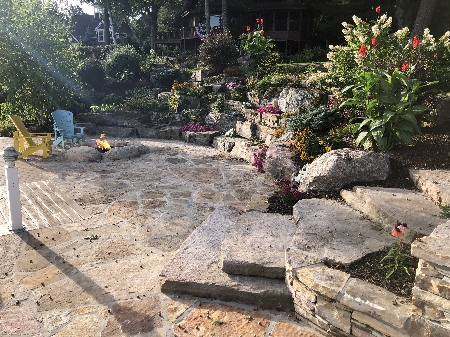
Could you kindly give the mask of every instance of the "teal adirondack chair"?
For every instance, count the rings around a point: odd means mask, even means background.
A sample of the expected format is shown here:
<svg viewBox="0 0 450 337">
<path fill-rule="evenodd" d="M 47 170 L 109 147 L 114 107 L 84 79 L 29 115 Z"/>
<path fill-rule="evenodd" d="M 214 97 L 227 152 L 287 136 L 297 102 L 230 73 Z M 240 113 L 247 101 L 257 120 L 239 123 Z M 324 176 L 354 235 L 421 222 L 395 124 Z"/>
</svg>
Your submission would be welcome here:
<svg viewBox="0 0 450 337">
<path fill-rule="evenodd" d="M 85 127 L 75 126 L 73 120 L 73 113 L 69 111 L 65 110 L 57 110 L 51 113 L 54 120 L 54 137 L 53 148 L 61 144 L 63 149 L 65 148 L 65 140 L 68 140 L 70 144 L 74 144 L 84 137 L 84 131 Z"/>
</svg>

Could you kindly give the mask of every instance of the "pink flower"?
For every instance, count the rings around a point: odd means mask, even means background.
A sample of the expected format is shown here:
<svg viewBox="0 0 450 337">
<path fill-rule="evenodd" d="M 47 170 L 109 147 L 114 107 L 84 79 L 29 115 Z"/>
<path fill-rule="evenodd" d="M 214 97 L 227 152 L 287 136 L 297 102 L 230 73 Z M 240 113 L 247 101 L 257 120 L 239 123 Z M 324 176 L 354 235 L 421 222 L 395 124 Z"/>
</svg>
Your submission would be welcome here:
<svg viewBox="0 0 450 337">
<path fill-rule="evenodd" d="M 379 5 L 378 8 L 377 6 L 375 10 L 376 12 L 376 13 L 380 14 L 381 10 L 381 8 Z"/>
<path fill-rule="evenodd" d="M 391 234 L 392 236 L 400 238 L 404 236 L 404 235 L 401 230 L 397 227 L 394 227 L 394 229 L 392 229 Z"/>
<path fill-rule="evenodd" d="M 360 48 L 359 53 L 364 59 L 367 55 L 368 48 L 364 45 L 363 44 Z"/>
</svg>

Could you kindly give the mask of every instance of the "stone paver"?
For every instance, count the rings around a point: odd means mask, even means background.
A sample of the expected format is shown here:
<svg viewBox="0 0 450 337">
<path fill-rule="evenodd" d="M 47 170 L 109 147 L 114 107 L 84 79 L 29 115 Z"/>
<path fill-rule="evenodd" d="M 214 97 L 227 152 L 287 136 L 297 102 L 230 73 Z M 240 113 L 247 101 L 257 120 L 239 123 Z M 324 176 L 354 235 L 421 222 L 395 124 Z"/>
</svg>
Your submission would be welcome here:
<svg viewBox="0 0 450 337">
<path fill-rule="evenodd" d="M 294 222 L 292 216 L 285 216 L 278 214 L 264 213 L 251 211 L 241 215 L 236 223 L 229 228 L 221 246 L 221 255 L 220 264 L 223 271 L 229 274 L 252 275 L 274 278 L 285 279 L 285 250 L 289 245 L 295 233 L 296 227 Z"/>
<path fill-rule="evenodd" d="M 54 183 L 64 196 L 73 200 L 92 217 L 43 229 L 36 229 L 19 235 L 11 234 L 0 237 L 0 336 L 134 336 L 132 335 L 173 337 L 176 325 L 198 306 L 199 299 L 195 297 L 178 298 L 177 295 L 160 293 L 161 271 L 183 242 L 218 206 L 231 206 L 244 211 L 251 200 L 254 205 L 257 196 L 269 196 L 273 190 L 273 182 L 264 175 L 259 174 L 251 165 L 219 155 L 215 149 L 190 145 L 177 141 L 138 140 L 149 147 L 150 152 L 129 160 L 85 163 L 67 160 L 59 148 L 54 150 L 54 155 L 46 159 L 36 156 L 17 162 L 20 183 L 42 181 Z M 283 312 L 265 311 L 271 330 L 279 320 L 290 321 Z M 0 148 L 12 145 L 12 138 L 0 138 Z M 226 303 L 232 307 L 239 307 L 238 303 Z M 245 310 L 253 313 L 253 306 Z M 0 180 L 4 171 L 0 170 Z"/>
<path fill-rule="evenodd" d="M 450 205 L 450 173 L 446 170 L 410 170 L 410 175 L 415 184 L 423 194 L 433 199 L 433 201 L 440 205 Z"/>
</svg>

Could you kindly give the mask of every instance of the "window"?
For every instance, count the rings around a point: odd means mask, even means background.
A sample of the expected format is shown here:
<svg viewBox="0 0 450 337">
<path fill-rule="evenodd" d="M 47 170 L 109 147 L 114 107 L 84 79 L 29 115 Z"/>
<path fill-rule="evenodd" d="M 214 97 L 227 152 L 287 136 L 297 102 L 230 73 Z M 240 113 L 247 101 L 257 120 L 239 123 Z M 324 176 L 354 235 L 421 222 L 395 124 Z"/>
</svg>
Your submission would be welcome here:
<svg viewBox="0 0 450 337">
<path fill-rule="evenodd" d="M 101 29 L 97 30 L 98 43 L 99 42 L 105 42 L 104 31 L 103 29 Z"/>
</svg>

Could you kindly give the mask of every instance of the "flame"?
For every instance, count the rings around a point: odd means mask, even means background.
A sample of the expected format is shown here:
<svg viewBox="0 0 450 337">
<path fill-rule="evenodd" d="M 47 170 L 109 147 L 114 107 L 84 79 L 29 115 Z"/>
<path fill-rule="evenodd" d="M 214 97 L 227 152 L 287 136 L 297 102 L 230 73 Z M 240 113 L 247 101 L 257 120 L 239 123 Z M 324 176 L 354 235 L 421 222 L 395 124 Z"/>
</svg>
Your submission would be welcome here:
<svg viewBox="0 0 450 337">
<path fill-rule="evenodd" d="M 97 148 L 107 151 L 108 151 L 112 148 L 106 139 L 105 134 L 101 134 L 99 139 L 96 140 Z"/>
</svg>

